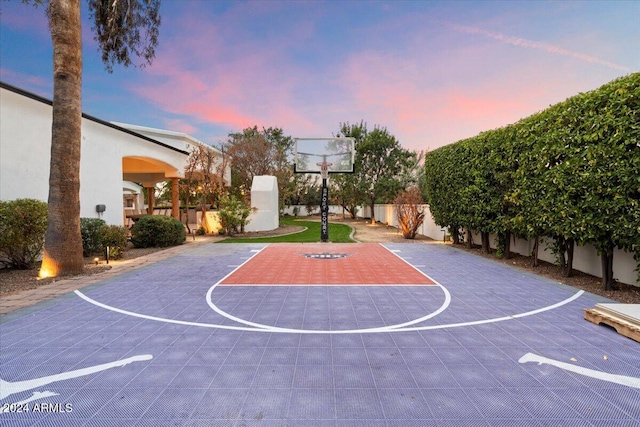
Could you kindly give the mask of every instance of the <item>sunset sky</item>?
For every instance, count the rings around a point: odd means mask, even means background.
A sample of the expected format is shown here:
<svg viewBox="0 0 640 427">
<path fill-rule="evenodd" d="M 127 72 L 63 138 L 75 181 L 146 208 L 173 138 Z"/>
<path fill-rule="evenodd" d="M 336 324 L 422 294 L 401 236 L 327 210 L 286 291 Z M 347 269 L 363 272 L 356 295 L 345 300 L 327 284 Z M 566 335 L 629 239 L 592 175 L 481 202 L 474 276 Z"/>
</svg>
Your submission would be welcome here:
<svg viewBox="0 0 640 427">
<path fill-rule="evenodd" d="M 116 66 L 112 75 L 105 71 L 92 36 L 85 0 L 81 0 L 83 11 L 84 72 L 83 77 L 83 111 L 100 119 L 185 132 L 209 144 L 226 139 L 226 135 L 254 125 L 280 127 L 292 137 L 326 137 L 336 134 L 342 122 L 384 126 L 408 149 L 433 149 L 521 119 L 580 92 L 592 90 L 616 78 L 640 70 L 640 1 L 597 1 L 266 1 L 162 0 L 160 42 L 153 65 L 142 69 Z M 52 97 L 52 50 L 45 10 L 13 0 L 0 2 L 0 80 L 45 97 Z"/>
</svg>

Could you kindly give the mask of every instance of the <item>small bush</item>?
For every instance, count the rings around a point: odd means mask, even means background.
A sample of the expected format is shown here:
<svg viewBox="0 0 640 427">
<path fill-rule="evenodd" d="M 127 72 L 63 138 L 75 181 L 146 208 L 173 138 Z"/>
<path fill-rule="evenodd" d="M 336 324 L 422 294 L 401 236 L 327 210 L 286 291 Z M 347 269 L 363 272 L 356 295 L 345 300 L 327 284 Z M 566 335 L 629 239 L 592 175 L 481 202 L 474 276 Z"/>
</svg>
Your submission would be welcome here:
<svg viewBox="0 0 640 427">
<path fill-rule="evenodd" d="M 20 269 L 31 269 L 42 253 L 47 224 L 47 203 L 33 199 L 18 199 L 11 201 L 0 201 L 0 262 L 10 267 Z"/>
<path fill-rule="evenodd" d="M 412 186 L 400 193 L 394 201 L 399 226 L 405 239 L 414 239 L 417 233 L 418 228 L 422 225 L 425 215 L 425 210 L 420 189 L 416 186 Z"/>
<path fill-rule="evenodd" d="M 244 232 L 245 225 L 249 223 L 248 217 L 251 212 L 251 208 L 241 199 L 233 195 L 226 195 L 220 198 L 220 205 L 219 214 L 221 224 L 225 231 L 225 234 L 231 236 L 236 233 L 240 232 Z"/>
<path fill-rule="evenodd" d="M 89 257 L 95 255 L 104 255 L 107 246 L 109 246 L 109 257 L 113 259 L 121 258 L 126 249 L 129 231 L 125 227 L 114 225 L 107 225 L 104 220 L 97 218 L 80 218 L 81 231 L 83 246 L 83 257 Z"/>
<path fill-rule="evenodd" d="M 152 247 L 165 247 L 179 245 L 183 243 L 186 239 L 186 232 L 183 224 L 178 220 L 172 217 L 158 215 L 154 216 L 149 216 L 141 217 L 131 230 L 131 240 L 134 246 L 139 248 Z"/>
<path fill-rule="evenodd" d="M 80 218 L 80 223 L 83 247 L 83 257 L 89 257 L 102 251 L 103 247 L 101 243 L 101 228 L 107 225 L 104 220 L 96 218 Z"/>
<path fill-rule="evenodd" d="M 104 225 L 99 231 L 102 250 L 102 253 L 105 253 L 106 247 L 109 246 L 109 257 L 112 259 L 117 259 L 121 258 L 126 250 L 129 232 L 127 228 L 123 226 L 111 225 Z"/>
</svg>

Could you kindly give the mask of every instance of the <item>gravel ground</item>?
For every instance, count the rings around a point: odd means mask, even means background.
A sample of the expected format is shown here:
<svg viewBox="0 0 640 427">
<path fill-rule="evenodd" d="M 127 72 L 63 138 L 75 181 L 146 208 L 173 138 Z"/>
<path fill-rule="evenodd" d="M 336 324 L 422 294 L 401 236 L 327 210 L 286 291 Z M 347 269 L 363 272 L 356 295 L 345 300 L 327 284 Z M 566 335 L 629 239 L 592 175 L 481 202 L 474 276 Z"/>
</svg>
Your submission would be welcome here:
<svg viewBox="0 0 640 427">
<path fill-rule="evenodd" d="M 501 260 L 492 255 L 482 253 L 479 248 L 467 249 L 465 245 L 456 245 L 458 249 L 489 258 L 497 262 L 502 262 L 527 271 L 544 276 L 552 280 L 612 299 L 621 303 L 640 304 L 640 287 L 623 284 L 619 284 L 619 291 L 600 291 L 600 279 L 577 271 L 573 277 L 565 278 L 555 265 L 543 262 L 536 268 L 531 267 L 531 262 L 530 258 L 517 255 L 509 260 Z M 333 216 L 330 221 L 348 224 L 355 230 L 354 237 L 358 242 L 367 243 L 401 242 L 406 243 L 423 244 L 427 243 L 442 244 L 424 236 L 419 236 L 413 240 L 404 239 L 398 229 L 382 224 L 371 225 L 363 219 L 358 220 L 344 219 L 340 216 Z M 34 289 L 45 284 L 51 283 L 60 279 L 37 279 L 38 268 L 31 270 L 0 270 L 0 296 L 15 295 L 24 290 Z M 126 251 L 122 260 L 112 260 L 108 266 L 102 260 L 98 266 L 93 262 L 93 258 L 85 259 L 85 272 L 80 276 L 93 275 L 98 275 L 122 263 L 129 262 L 162 251 L 161 247 L 141 249 L 131 247 Z M 284 234 L 300 231 L 303 227 L 285 226 L 270 232 L 251 233 L 251 237 L 260 237 Z M 222 238 L 211 236 L 188 236 L 184 246 L 186 250 L 193 242 L 216 241 Z"/>
</svg>

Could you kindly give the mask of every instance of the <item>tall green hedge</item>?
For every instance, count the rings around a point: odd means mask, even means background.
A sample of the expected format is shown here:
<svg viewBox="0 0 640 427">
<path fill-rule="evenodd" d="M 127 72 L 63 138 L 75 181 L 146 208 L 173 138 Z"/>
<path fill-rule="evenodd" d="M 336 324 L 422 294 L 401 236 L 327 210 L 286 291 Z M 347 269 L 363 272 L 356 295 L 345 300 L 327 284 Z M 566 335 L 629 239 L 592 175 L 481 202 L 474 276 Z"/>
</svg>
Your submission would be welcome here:
<svg viewBox="0 0 640 427">
<path fill-rule="evenodd" d="M 499 236 L 499 248 L 508 252 L 509 235 L 513 234 L 524 237 L 549 236 L 562 243 L 562 249 L 572 248 L 573 241 L 579 245 L 592 244 L 602 258 L 603 288 L 613 287 L 612 257 L 614 248 L 633 251 L 640 261 L 640 73 L 635 73 L 611 82 L 591 92 L 580 94 L 509 126 L 489 131 L 428 153 L 425 160 L 424 190 L 436 223 L 453 228 L 464 227 L 486 235 L 493 232 Z"/>
</svg>

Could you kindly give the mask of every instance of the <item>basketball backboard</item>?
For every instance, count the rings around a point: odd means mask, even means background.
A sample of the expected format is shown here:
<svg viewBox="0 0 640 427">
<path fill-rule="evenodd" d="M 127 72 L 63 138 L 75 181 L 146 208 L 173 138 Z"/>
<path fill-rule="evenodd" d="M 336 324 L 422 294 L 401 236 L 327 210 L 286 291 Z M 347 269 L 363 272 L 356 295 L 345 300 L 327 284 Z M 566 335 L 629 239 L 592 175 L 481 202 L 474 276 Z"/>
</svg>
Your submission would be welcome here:
<svg viewBox="0 0 640 427">
<path fill-rule="evenodd" d="M 295 138 L 294 173 L 321 173 L 322 165 L 328 166 L 328 173 L 354 173 L 355 145 L 355 138 Z"/>
</svg>

